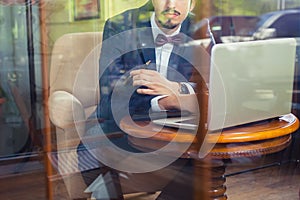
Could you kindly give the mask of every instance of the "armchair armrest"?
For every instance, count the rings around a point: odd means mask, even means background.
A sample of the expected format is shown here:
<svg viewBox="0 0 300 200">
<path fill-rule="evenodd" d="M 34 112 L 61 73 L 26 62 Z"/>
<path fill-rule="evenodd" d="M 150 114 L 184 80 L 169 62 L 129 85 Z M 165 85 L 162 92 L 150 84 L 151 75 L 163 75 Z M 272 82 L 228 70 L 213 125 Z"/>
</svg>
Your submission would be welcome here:
<svg viewBox="0 0 300 200">
<path fill-rule="evenodd" d="M 67 92 L 63 91 L 55 91 L 50 95 L 49 100 L 49 114 L 51 122 L 55 125 L 56 129 L 57 150 L 75 149 L 80 142 L 80 138 L 79 136 L 84 134 L 85 128 L 85 122 L 86 118 L 85 114 L 84 109 L 80 101 L 73 95 Z M 76 121 L 76 126 L 75 124 Z"/>
<path fill-rule="evenodd" d="M 67 92 L 63 91 L 55 91 L 50 95 L 49 100 L 49 113 L 50 119 L 54 125 L 60 128 L 63 128 L 70 125 L 70 124 L 74 124 L 75 121 L 85 121 L 86 119 L 84 109 L 80 101 L 73 95 Z"/>
</svg>

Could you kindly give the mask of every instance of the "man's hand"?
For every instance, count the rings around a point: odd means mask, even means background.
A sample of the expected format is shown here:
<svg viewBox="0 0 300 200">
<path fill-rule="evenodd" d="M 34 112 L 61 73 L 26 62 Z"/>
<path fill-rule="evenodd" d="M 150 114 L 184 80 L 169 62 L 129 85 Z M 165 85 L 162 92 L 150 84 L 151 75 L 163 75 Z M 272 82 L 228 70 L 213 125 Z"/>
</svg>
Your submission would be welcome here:
<svg viewBox="0 0 300 200">
<path fill-rule="evenodd" d="M 141 69 L 137 70 L 134 70 L 130 72 L 133 82 L 133 86 L 144 86 L 148 88 L 141 88 L 137 89 L 137 92 L 141 94 L 154 95 L 169 95 L 173 94 L 178 95 L 179 93 L 179 84 L 176 82 L 169 81 L 158 72 L 153 70 Z"/>
</svg>

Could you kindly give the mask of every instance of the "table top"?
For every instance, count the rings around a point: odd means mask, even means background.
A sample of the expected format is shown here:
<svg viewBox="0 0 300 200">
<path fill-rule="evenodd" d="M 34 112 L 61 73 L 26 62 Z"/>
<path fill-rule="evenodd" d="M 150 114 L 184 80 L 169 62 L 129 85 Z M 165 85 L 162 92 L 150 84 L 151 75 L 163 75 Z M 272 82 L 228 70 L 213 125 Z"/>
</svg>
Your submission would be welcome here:
<svg viewBox="0 0 300 200">
<path fill-rule="evenodd" d="M 217 141 L 217 143 L 230 143 L 245 142 L 261 140 L 275 138 L 293 133 L 295 131 L 299 128 L 299 121 L 294 115 L 290 113 L 281 117 L 262 121 L 225 129 L 221 130 L 221 134 L 218 130 L 208 134 L 209 140 L 207 141 Z M 142 138 L 146 138 L 164 141 L 174 140 L 178 142 L 190 142 L 194 140 L 195 136 L 192 131 L 181 129 L 179 130 L 175 128 L 165 127 L 158 126 L 160 125 L 151 124 L 147 121 L 134 121 L 139 126 L 132 126 L 132 123 L 130 117 L 125 117 L 120 124 L 121 129 L 133 136 L 136 136 Z"/>
<path fill-rule="evenodd" d="M 299 127 L 299 120 L 292 113 L 276 118 L 225 129 L 218 131 L 208 133 L 206 141 L 216 143 L 210 154 L 216 158 L 222 158 L 261 155 L 279 151 L 287 147 L 291 140 L 291 133 L 295 132 Z M 159 126 L 148 122 L 150 121 L 140 121 L 132 122 L 131 117 L 126 117 L 121 120 L 120 126 L 122 130 L 128 133 L 129 142 L 134 146 L 142 150 L 157 149 L 171 141 L 181 143 L 196 143 L 195 134 L 189 130 L 180 129 Z M 136 125 L 131 124 L 136 122 Z M 192 152 L 188 152 L 189 155 Z"/>
</svg>

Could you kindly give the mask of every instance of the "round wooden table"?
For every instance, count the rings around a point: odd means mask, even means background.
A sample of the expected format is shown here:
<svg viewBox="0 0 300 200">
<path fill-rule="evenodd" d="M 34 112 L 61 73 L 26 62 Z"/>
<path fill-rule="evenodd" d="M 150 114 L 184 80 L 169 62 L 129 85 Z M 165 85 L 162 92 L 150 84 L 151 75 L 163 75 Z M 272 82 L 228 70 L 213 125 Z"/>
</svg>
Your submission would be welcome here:
<svg viewBox="0 0 300 200">
<path fill-rule="evenodd" d="M 219 134 L 212 132 L 208 134 L 208 142 L 213 142 L 218 141 L 208 155 L 211 162 L 209 166 L 211 167 L 211 180 L 209 193 L 210 199 L 227 199 L 225 183 L 226 180 L 224 176 L 225 168 L 223 160 L 233 158 L 259 156 L 278 152 L 286 148 L 290 143 L 292 138 L 291 133 L 295 132 L 299 127 L 299 120 L 292 114 L 288 114 L 281 117 L 240 126 L 225 129 Z M 136 148 L 143 151 L 156 150 L 164 146 L 176 137 L 175 142 L 178 142 L 178 144 L 191 143 L 190 148 L 181 157 L 199 159 L 197 151 L 194 147 L 194 144 L 196 144 L 195 135 L 188 130 L 185 131 L 181 129 L 178 135 L 178 129 L 166 127 L 161 128 L 161 126 L 152 124 L 149 125 L 149 121 L 138 121 L 134 122 L 139 126 L 133 126 L 130 117 L 125 117 L 120 124 L 121 129 L 127 133 L 130 144 Z"/>
</svg>

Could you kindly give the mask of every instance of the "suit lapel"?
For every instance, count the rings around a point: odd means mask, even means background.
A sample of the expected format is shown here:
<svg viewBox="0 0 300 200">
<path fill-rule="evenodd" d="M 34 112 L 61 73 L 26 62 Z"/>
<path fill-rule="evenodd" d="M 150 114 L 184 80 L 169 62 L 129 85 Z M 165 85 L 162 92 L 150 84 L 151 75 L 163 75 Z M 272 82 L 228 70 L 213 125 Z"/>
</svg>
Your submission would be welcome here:
<svg viewBox="0 0 300 200">
<path fill-rule="evenodd" d="M 183 45 L 178 45 L 180 46 L 174 46 L 170 57 L 169 64 L 168 73 L 168 77 L 166 77 L 170 80 L 178 81 L 178 75 L 175 74 L 179 72 L 183 77 L 189 79 L 189 75 L 190 76 L 188 72 L 190 71 L 193 63 L 193 47 L 191 47 Z M 187 36 L 184 36 L 184 42 L 188 42 L 192 39 Z"/>
<path fill-rule="evenodd" d="M 152 31 L 150 27 L 146 27 L 148 28 L 139 28 L 137 29 L 138 41 L 137 47 L 140 55 L 141 56 L 144 63 L 145 63 L 150 60 L 152 62 L 150 63 L 155 63 L 156 59 L 155 54 L 155 45 L 154 43 Z"/>
<path fill-rule="evenodd" d="M 187 54 L 187 49 L 189 48 L 183 45 L 178 45 L 180 46 L 174 45 L 170 58 L 169 62 L 169 66 L 174 68 L 177 69 L 180 64 L 180 59 L 182 58 L 186 58 L 186 56 L 191 56 Z M 186 42 L 190 39 L 186 36 L 184 36 L 184 42 Z"/>
</svg>

